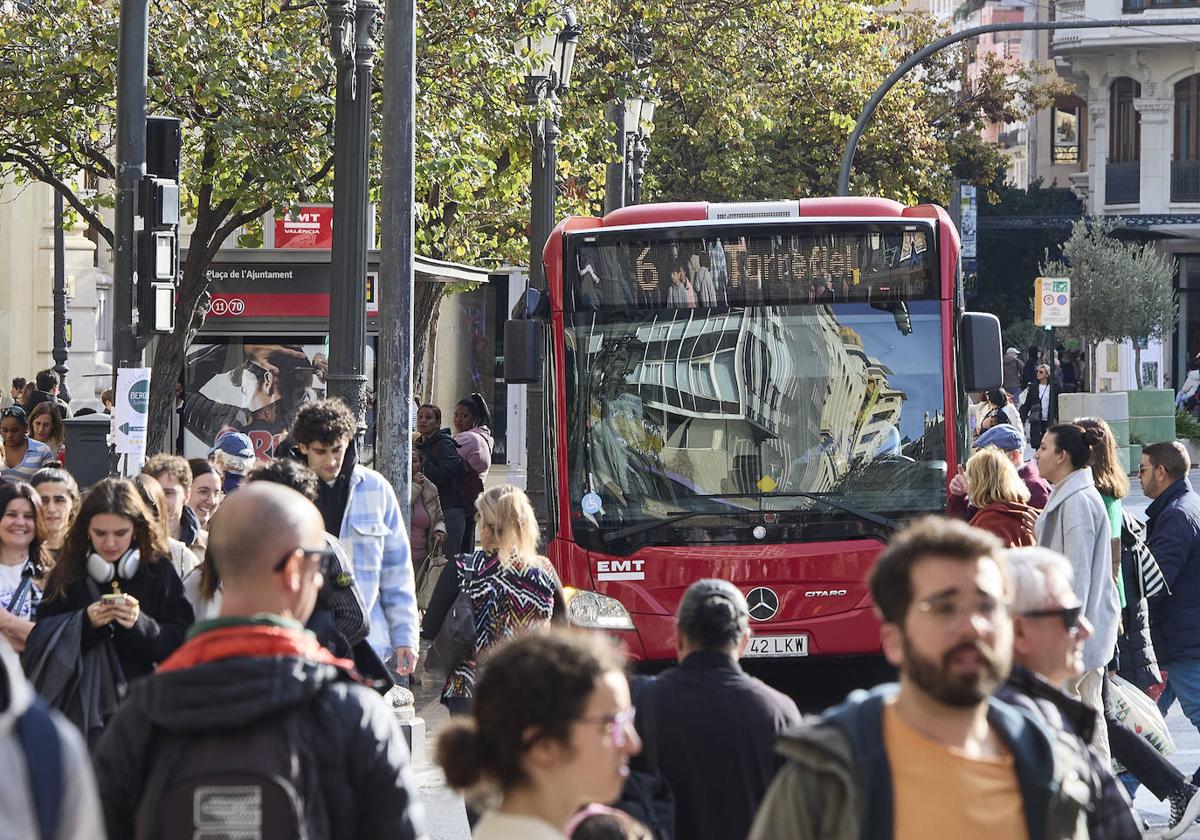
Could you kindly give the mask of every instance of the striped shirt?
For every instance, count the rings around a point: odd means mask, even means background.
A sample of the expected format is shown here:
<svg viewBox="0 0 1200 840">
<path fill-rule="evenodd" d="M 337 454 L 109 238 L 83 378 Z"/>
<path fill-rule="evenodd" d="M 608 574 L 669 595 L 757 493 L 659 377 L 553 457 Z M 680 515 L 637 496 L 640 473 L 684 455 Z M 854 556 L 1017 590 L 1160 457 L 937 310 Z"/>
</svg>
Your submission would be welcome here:
<svg viewBox="0 0 1200 840">
<path fill-rule="evenodd" d="M 13 467 L 9 467 L 5 461 L 0 472 L 0 479 L 12 483 L 28 482 L 39 469 L 47 465 L 57 465 L 55 455 L 47 445 L 27 436 L 27 449 L 21 462 Z"/>
</svg>

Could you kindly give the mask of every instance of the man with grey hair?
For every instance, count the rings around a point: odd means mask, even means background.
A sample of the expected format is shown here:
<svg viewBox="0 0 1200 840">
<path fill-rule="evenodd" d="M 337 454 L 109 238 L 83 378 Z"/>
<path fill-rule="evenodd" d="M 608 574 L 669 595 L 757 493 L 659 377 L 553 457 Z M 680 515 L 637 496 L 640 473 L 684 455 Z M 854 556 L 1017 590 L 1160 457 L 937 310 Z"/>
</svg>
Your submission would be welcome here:
<svg viewBox="0 0 1200 840">
<path fill-rule="evenodd" d="M 670 785 L 675 800 L 675 837 L 699 840 L 727 840 L 747 837 L 758 806 L 783 759 L 774 752 L 775 737 L 801 717 L 793 700 L 745 673 L 737 663 L 750 639 L 749 612 L 745 596 L 731 582 L 717 579 L 703 579 L 689 586 L 677 610 L 675 635 L 678 665 L 653 678 L 635 681 L 636 728 L 643 742 L 643 753 L 634 760 L 634 768 L 659 772 Z"/>
<path fill-rule="evenodd" d="M 1007 681 L 996 693 L 997 698 L 1020 708 L 1051 729 L 1072 736 L 1084 746 L 1091 743 L 1096 729 L 1107 726 L 1105 720 L 1084 703 L 1067 695 L 1064 690 L 1084 673 L 1083 645 L 1093 632 L 1072 586 L 1073 569 L 1069 561 L 1059 553 L 1043 547 L 1009 549 L 1006 553 L 1011 589 L 1010 613 L 1013 625 L 1013 668 Z M 1096 753 L 1088 749 L 1092 770 L 1093 806 L 1087 818 L 1090 838 L 1137 838 L 1141 835 L 1127 795 Z"/>
</svg>

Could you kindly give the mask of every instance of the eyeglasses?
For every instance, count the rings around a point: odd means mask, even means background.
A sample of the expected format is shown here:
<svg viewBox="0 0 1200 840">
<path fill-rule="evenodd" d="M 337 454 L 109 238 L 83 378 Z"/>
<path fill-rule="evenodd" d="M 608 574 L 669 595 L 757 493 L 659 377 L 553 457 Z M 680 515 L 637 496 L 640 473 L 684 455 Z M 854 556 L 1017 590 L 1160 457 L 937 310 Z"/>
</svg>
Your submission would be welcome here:
<svg viewBox="0 0 1200 840">
<path fill-rule="evenodd" d="M 990 624 L 995 625 L 1005 618 L 1007 613 L 1007 605 L 1004 601 L 990 597 L 981 597 L 970 603 L 966 603 L 947 598 L 934 597 L 917 603 L 917 610 L 927 615 L 936 623 L 948 628 L 955 626 L 964 618 L 981 617 Z"/>
<path fill-rule="evenodd" d="M 1079 606 L 1029 611 L 1021 613 L 1022 616 L 1030 618 L 1041 618 L 1058 617 L 1062 622 L 1065 630 L 1069 632 L 1077 631 L 1083 607 Z"/>
<path fill-rule="evenodd" d="M 305 559 L 312 562 L 313 558 L 317 558 L 319 563 L 319 569 L 323 577 L 328 577 L 333 560 L 337 554 L 331 549 L 310 549 L 299 547 L 288 552 L 273 568 L 274 573 L 282 572 L 296 551 L 301 551 Z"/>
<path fill-rule="evenodd" d="M 1138 468 L 1138 474 L 1139 476 L 1147 472 L 1153 471 L 1156 465 L 1152 465 L 1141 464 Z"/>
<path fill-rule="evenodd" d="M 636 715 L 636 709 L 632 706 L 615 714 L 589 717 L 585 716 L 578 718 L 577 722 L 586 724 L 603 726 L 611 741 L 612 745 L 616 748 L 622 748 L 630 741 L 629 733 L 632 728 Z"/>
</svg>

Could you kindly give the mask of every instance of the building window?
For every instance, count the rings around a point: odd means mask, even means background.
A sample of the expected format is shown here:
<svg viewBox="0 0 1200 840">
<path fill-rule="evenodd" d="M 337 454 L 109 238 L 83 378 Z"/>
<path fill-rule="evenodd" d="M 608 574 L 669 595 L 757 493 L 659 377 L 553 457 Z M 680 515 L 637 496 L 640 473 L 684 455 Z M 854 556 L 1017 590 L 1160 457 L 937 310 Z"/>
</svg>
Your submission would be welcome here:
<svg viewBox="0 0 1200 840">
<path fill-rule="evenodd" d="M 1068 107 L 1056 106 L 1052 112 L 1053 139 L 1052 150 L 1052 162 L 1056 164 L 1065 164 L 1078 163 L 1080 159 L 1080 109 L 1076 107 Z"/>
<path fill-rule="evenodd" d="M 1175 161 L 1193 161 L 1200 160 L 1200 74 L 1195 74 L 1175 85 Z"/>
<path fill-rule="evenodd" d="M 112 340 L 111 333 L 111 287 L 107 285 L 98 285 L 96 289 L 96 296 L 97 304 L 95 330 L 96 334 L 96 349 L 100 352 L 110 352 Z"/>
<path fill-rule="evenodd" d="M 1122 77 L 1113 82 L 1110 91 L 1110 109 L 1111 121 L 1109 155 L 1109 162 L 1132 162 L 1140 160 L 1140 115 L 1134 106 L 1134 100 L 1141 95 L 1141 85 L 1133 79 Z"/>
<path fill-rule="evenodd" d="M 1200 0 L 1124 0 L 1123 7 L 1123 12 L 1140 12 L 1149 9 L 1167 9 L 1196 7 L 1200 6 Z"/>
</svg>

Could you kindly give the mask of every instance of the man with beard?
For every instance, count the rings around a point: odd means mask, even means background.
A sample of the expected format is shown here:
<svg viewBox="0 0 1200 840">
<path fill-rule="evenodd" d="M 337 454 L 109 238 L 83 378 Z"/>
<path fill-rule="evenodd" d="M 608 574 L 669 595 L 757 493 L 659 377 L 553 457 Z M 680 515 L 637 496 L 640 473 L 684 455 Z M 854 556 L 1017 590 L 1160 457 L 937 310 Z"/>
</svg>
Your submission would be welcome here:
<svg viewBox="0 0 1200 840">
<path fill-rule="evenodd" d="M 869 585 L 882 623 L 881 637 L 884 654 L 900 671 L 900 682 L 853 694 L 814 723 L 803 724 L 783 735 L 777 748 L 787 762 L 775 779 L 756 818 L 750 840 L 857 840 L 861 838 L 908 840 L 949 837 L 996 837 L 1040 840 L 1087 837 L 1086 814 L 1090 804 L 1086 756 L 1078 744 L 1060 739 L 1018 710 L 989 696 L 1008 676 L 1012 653 L 1012 626 L 1007 609 L 1008 590 L 1001 543 L 993 536 L 955 520 L 931 516 L 913 523 L 892 540 L 870 575 Z"/>
</svg>

